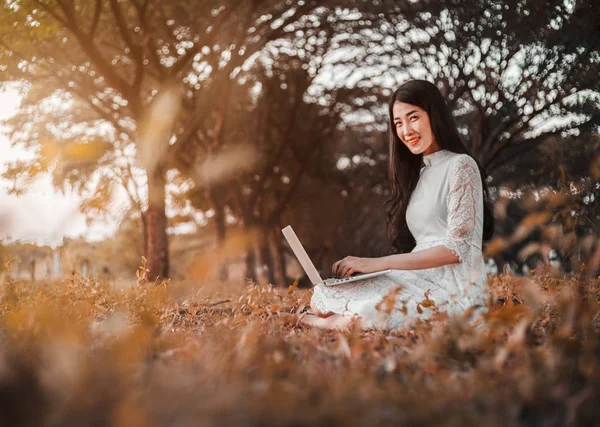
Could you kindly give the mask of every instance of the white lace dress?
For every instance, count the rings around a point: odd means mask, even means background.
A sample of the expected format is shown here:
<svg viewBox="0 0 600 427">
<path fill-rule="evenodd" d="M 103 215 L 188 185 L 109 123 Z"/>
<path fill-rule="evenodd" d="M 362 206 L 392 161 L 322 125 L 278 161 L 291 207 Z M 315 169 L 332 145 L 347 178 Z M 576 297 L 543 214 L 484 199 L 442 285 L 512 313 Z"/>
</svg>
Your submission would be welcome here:
<svg viewBox="0 0 600 427">
<path fill-rule="evenodd" d="M 468 155 L 441 150 L 424 157 L 419 180 L 409 202 L 406 215 L 408 226 L 416 241 L 415 252 L 441 245 L 453 251 L 460 259 L 459 263 L 421 270 L 395 270 L 385 275 L 363 281 L 329 287 L 319 284 L 314 289 L 312 301 L 322 313 L 331 312 L 346 315 L 358 315 L 362 318 L 364 327 L 389 329 L 412 326 L 417 318 L 425 319 L 433 313 L 433 308 L 416 306 L 424 300 L 426 292 L 440 310 L 452 314 L 460 313 L 472 305 L 484 305 L 489 293 L 482 249 L 483 221 L 483 195 L 481 177 L 475 161 Z M 395 300 L 395 306 L 391 313 L 377 307 L 384 297 L 398 287 L 402 287 Z"/>
</svg>

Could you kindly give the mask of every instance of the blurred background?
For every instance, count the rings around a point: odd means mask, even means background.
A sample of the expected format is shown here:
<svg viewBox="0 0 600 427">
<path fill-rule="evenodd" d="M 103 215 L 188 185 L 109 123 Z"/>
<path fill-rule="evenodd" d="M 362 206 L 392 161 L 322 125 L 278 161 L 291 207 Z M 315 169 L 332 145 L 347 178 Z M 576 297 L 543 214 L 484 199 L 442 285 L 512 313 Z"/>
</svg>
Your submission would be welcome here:
<svg viewBox="0 0 600 427">
<path fill-rule="evenodd" d="M 178 280 L 223 280 L 288 285 L 302 274 L 279 230 L 290 223 L 319 269 L 327 276 L 333 262 L 347 255 L 379 256 L 391 253 L 383 205 L 388 196 L 387 173 L 388 97 L 406 80 L 418 78 L 434 81 L 445 95 L 467 147 L 486 169 L 495 206 L 496 236 L 485 248 L 489 271 L 525 275 L 540 267 L 561 275 L 584 271 L 597 277 L 600 267 L 600 137 L 600 9 L 591 1 L 396 0 L 362 1 L 218 0 L 3 0 L 0 15 L 0 272 L 6 277 L 40 281 L 68 274 L 115 279 L 133 278 L 141 262 L 151 277 L 169 277 Z"/>
</svg>

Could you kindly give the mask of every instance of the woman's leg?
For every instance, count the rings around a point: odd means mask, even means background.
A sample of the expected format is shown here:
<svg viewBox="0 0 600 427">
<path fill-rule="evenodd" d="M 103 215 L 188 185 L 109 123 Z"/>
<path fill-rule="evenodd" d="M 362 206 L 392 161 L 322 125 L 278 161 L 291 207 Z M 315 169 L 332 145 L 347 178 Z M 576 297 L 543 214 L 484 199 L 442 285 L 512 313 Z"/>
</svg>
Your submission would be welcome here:
<svg viewBox="0 0 600 427">
<path fill-rule="evenodd" d="M 326 318 L 329 317 L 334 314 L 334 313 L 330 311 L 326 313 L 322 313 L 317 307 L 314 301 L 312 300 L 311 299 L 310 306 L 310 307 L 315 316 L 322 318 Z"/>
</svg>

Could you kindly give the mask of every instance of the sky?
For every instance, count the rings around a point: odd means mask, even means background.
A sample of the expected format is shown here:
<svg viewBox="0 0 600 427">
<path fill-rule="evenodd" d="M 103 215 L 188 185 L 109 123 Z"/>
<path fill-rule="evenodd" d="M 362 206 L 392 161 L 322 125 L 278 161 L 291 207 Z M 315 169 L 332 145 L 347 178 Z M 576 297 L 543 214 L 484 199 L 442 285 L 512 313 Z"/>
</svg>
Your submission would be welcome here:
<svg viewBox="0 0 600 427">
<path fill-rule="evenodd" d="M 29 242 L 44 245 L 56 246 L 61 244 L 63 237 L 84 237 L 89 240 L 98 240 L 112 234 L 115 230 L 116 224 L 105 222 L 97 222 L 88 227 L 83 216 L 79 211 L 80 198 L 74 194 L 63 194 L 53 188 L 50 175 L 46 175 L 32 184 L 24 195 L 16 196 L 7 194 L 10 182 L 0 179 L 0 240 Z M 25 149 L 12 147 L 5 134 L 5 130 L 0 127 L 0 173 L 4 171 L 8 163 L 16 159 L 25 158 L 29 155 Z M 8 89 L 0 92 L 0 120 L 10 117 L 15 111 L 19 104 L 19 96 L 15 90 Z"/>
</svg>

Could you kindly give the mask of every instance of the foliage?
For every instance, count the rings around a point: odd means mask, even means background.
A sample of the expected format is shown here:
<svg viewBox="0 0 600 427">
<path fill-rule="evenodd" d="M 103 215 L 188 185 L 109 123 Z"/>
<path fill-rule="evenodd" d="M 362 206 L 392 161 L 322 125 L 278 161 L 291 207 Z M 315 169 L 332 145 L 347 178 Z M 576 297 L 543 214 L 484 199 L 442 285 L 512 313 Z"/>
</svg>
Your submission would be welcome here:
<svg viewBox="0 0 600 427">
<path fill-rule="evenodd" d="M 487 254 L 493 257 L 500 266 L 507 262 L 517 265 L 517 271 L 526 261 L 532 268 L 539 259 L 548 261 L 548 251 L 555 250 L 565 272 L 580 271 L 582 267 L 590 270 L 591 275 L 600 268 L 600 210 L 598 206 L 600 198 L 600 156 L 597 151 L 600 145 L 597 135 L 583 134 L 577 137 L 571 137 L 562 139 L 551 137 L 535 151 L 533 156 L 525 156 L 504 166 L 498 177 L 500 182 L 495 189 L 495 215 L 498 225 L 495 239 L 488 244 Z"/>
<path fill-rule="evenodd" d="M 0 412 L 7 425 L 130 425 L 147 426 L 205 424 L 233 425 L 330 424 L 543 425 L 592 425 L 600 415 L 596 404 L 600 391 L 600 344 L 598 308 L 600 282 L 578 276 L 566 280 L 541 273 L 530 279 L 495 276 L 489 280 L 493 295 L 486 324 L 474 329 L 463 317 L 422 322 L 412 331 L 322 331 L 299 325 L 299 313 L 309 300 L 311 291 L 254 286 L 243 287 L 233 284 L 195 288 L 185 283 L 131 284 L 99 282 L 74 276 L 67 281 L 48 283 L 3 282 L 0 295 L 0 327 L 1 331 Z"/>
<path fill-rule="evenodd" d="M 283 0 L 154 2 L 127 1 L 12 0 L 3 3 L 0 24 L 1 43 L 0 60 L 0 81 L 18 81 L 24 97 L 18 112 L 8 122 L 10 140 L 29 149 L 35 156 L 31 161 L 13 165 L 4 176 L 15 182 L 15 192 L 22 192 L 25 185 L 38 175 L 50 170 L 55 174 L 55 184 L 80 191 L 91 200 L 82 206 L 91 214 L 104 210 L 101 205 L 111 201 L 109 188 L 118 183 L 125 191 L 132 206 L 152 217 L 143 219 L 149 266 L 156 273 L 168 275 L 165 205 L 166 172 L 176 169 L 197 184 L 200 192 L 207 192 L 219 212 L 223 207 L 199 177 L 229 139 L 242 133 L 241 143 L 249 143 L 247 122 L 233 132 L 225 130 L 237 103 L 252 109 L 252 103 L 247 103 L 249 84 L 263 83 L 252 75 L 261 57 L 268 64 L 271 83 L 288 87 L 300 100 L 316 75 L 332 42 L 341 37 L 357 33 L 372 23 L 349 11 L 364 5 L 364 1 L 308 1 L 292 5 Z M 53 170 L 44 154 L 46 141 L 60 141 L 59 146 L 73 141 L 82 146 L 92 145 L 94 135 L 108 147 L 98 156 L 79 156 L 77 162 L 62 162 Z M 260 141 L 263 146 L 282 141 L 290 129 L 282 135 Z M 283 196 L 271 214 L 276 217 L 290 198 Z M 232 212 L 247 219 L 252 208 L 243 207 Z M 301 178 L 303 167 L 298 168 L 296 181 Z M 250 195 L 255 199 L 264 185 Z M 327 115 L 322 115 L 318 121 L 327 122 Z M 266 151 L 280 150 L 277 144 Z M 281 73 L 291 68 L 297 68 L 291 73 Z M 90 179 L 93 173 L 103 179 Z M 318 144 L 308 144 L 308 151 Z"/>
<path fill-rule="evenodd" d="M 25 97 L 16 115 L 7 121 L 11 143 L 25 146 L 34 158 L 12 164 L 2 175 L 13 183 L 12 193 L 21 194 L 33 178 L 50 171 L 56 186 L 81 192 L 85 199 L 81 207 L 91 220 L 107 214 L 116 189 L 125 190 L 135 221 L 144 229 L 142 249 L 151 270 L 168 262 L 156 262 L 169 253 L 166 227 L 204 217 L 210 224 L 220 245 L 233 225 L 260 228 L 263 234 L 258 248 L 247 250 L 247 275 L 254 278 L 255 263 L 267 269 L 269 282 L 283 283 L 284 270 L 280 227 L 293 222 L 311 248 L 326 246 L 327 253 L 311 251 L 326 266 L 337 256 L 386 254 L 384 219 L 379 207 L 385 195 L 385 102 L 393 86 L 413 76 L 434 80 L 444 93 L 468 145 L 498 186 L 509 182 L 585 186 L 587 194 L 562 207 L 567 216 L 574 211 L 590 218 L 596 205 L 584 202 L 594 195 L 594 181 L 578 182 L 567 170 L 587 171 L 592 136 L 599 126 L 597 69 L 600 60 L 599 11 L 590 2 L 571 0 L 500 2 L 493 0 L 378 1 L 348 0 L 307 1 L 292 5 L 286 0 L 217 1 L 11 0 L 0 5 L 0 81 L 15 82 Z M 149 220 L 145 214 L 149 202 L 156 203 Z M 571 149 L 578 136 L 585 149 Z M 343 171 L 337 167 L 342 160 L 352 161 Z M 167 222 L 165 207 L 177 214 Z M 550 151 L 560 146 L 560 157 Z"/>
<path fill-rule="evenodd" d="M 416 3 L 411 7 L 386 12 L 387 24 L 381 27 L 381 47 L 360 50 L 357 59 L 377 66 L 387 64 L 386 75 L 403 78 L 426 77 L 437 83 L 445 95 L 469 147 L 490 174 L 499 166 L 537 147 L 541 141 L 534 138 L 541 134 L 566 136 L 581 131 L 597 130 L 600 123 L 598 72 L 600 61 L 600 15 L 592 2 L 554 0 L 541 3 L 534 0 L 507 2 L 492 0 L 471 0 L 459 2 L 452 0 L 435 0 Z"/>
</svg>

